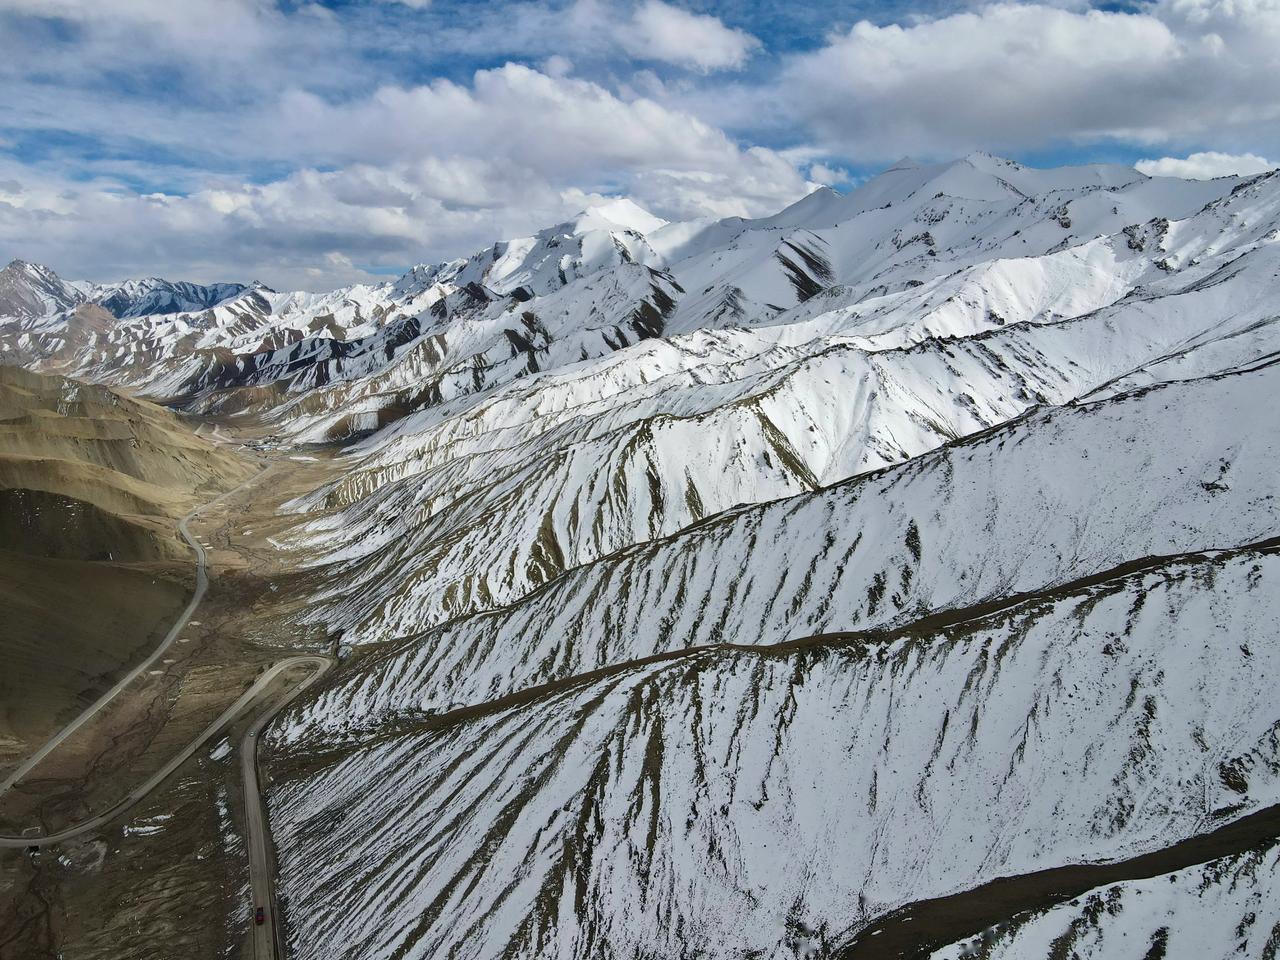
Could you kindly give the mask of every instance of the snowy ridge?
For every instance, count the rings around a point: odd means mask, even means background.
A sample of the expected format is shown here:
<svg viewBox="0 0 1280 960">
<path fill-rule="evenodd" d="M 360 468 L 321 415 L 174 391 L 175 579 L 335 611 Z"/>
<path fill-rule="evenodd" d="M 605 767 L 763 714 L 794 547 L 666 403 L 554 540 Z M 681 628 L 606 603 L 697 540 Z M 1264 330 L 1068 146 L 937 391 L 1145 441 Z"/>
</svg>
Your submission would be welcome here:
<svg viewBox="0 0 1280 960">
<path fill-rule="evenodd" d="M 1253 362 L 1280 349 L 1271 292 L 1277 265 L 1275 184 L 1263 177 L 1233 192 L 1218 183 L 1220 198 L 1173 227 L 1157 221 L 1162 246 L 1133 229 L 1038 258 L 1000 260 L 831 310 L 847 293 L 838 285 L 791 310 L 772 325 L 671 335 L 565 368 L 564 327 L 551 327 L 546 345 L 523 353 L 504 343 L 479 374 L 469 367 L 421 387 L 446 361 L 450 343 L 465 344 L 470 331 L 507 322 L 510 310 L 493 302 L 481 319 L 451 321 L 426 346 L 410 348 L 388 374 L 306 396 L 297 406 L 328 419 L 329 395 L 340 401 L 351 431 L 384 423 L 375 412 L 353 413 L 397 384 L 398 412 L 426 404 L 358 447 L 348 475 L 299 507 L 311 513 L 289 542 L 337 585 L 314 612 L 361 642 L 399 636 L 469 612 L 510 602 L 562 571 L 665 534 L 731 507 L 793 494 L 908 459 L 953 439 L 1005 421 L 1036 404 L 1060 404 L 1093 391 L 1216 372 Z M 599 284 L 569 285 L 547 303 L 564 302 L 561 317 Z M 532 362 L 547 372 L 502 382 Z M 1187 266 L 1162 268 L 1155 261 L 1176 257 Z"/>
<path fill-rule="evenodd" d="M 500 242 L 465 259 L 416 268 L 394 283 L 335 292 L 329 305 L 300 294 L 260 302 L 250 318 L 242 308 L 188 317 L 177 323 L 127 325 L 72 351 L 77 361 L 58 370 L 231 410 L 267 405 L 276 421 L 304 413 L 300 427 L 309 440 L 358 433 L 453 396 L 470 367 L 514 359 L 474 389 L 486 389 L 535 370 L 518 355 L 528 353 L 538 369 L 602 355 L 649 336 L 761 324 L 791 326 L 814 335 L 874 335 L 869 346 L 901 345 L 923 337 L 963 335 L 1016 319 L 999 310 L 1000 293 L 1028 281 L 1041 287 L 1039 303 L 1022 304 L 1024 313 L 1051 320 L 1097 307 L 1126 293 L 1160 256 L 1130 264 L 1132 231 L 1155 218 L 1180 219 L 1230 195 L 1239 178 L 1207 182 L 1152 180 L 1123 167 L 1089 167 L 1040 172 L 981 154 L 953 163 L 890 170 L 846 197 L 822 190 L 770 219 L 696 224 L 665 224 L 624 200 L 601 206 L 531 237 Z M 443 311 L 449 320 L 475 317 L 516 336 L 447 346 L 440 390 L 407 390 L 442 364 L 421 359 L 435 349 L 428 310 Z M 886 294 L 900 293 L 972 268 L 967 288 L 997 296 L 988 314 L 970 302 L 963 279 L 927 305 L 879 301 Z M 541 318 L 546 311 L 562 312 L 577 343 L 541 344 L 520 329 L 527 313 Z M 659 271 L 672 304 L 664 310 L 622 276 L 637 265 Z M 649 320 L 594 340 L 579 335 L 602 310 L 615 319 L 641 311 Z M 582 285 L 617 272 L 619 295 L 606 304 Z M 1107 251 L 1087 246 L 1100 236 L 1119 242 L 1125 263 L 1107 263 Z M 45 343 L 24 346 L 41 357 L 52 358 L 64 344 L 52 333 Z M 258 362 L 259 353 L 293 349 L 286 362 Z M 1086 249 L 1042 266 L 1033 261 L 1082 246 Z M 392 321 L 411 318 L 420 321 L 415 335 Z M 1071 260 L 1085 260 L 1085 282 L 1073 274 Z M 247 388 L 246 395 L 211 398 L 209 394 Z M 907 309 L 921 313 L 910 324 L 901 323 Z M 304 405 L 298 396 L 319 389 Z M 823 302 L 801 307 L 821 292 Z"/>
<path fill-rule="evenodd" d="M 672 955 L 688 949 L 707 957 L 823 955 L 853 938 L 874 917 L 913 900 L 960 890 L 999 875 L 1159 848 L 1241 808 L 1276 802 L 1280 784 L 1263 765 L 1239 792 L 1222 786 L 1217 768 L 1255 749 L 1274 763 L 1276 714 L 1265 692 L 1278 664 L 1271 636 L 1280 567 L 1274 553 L 1248 552 L 1178 564 L 946 631 L 878 643 L 819 644 L 796 651 L 703 653 L 546 693 L 534 701 L 362 746 L 274 797 L 287 895 L 299 914 L 290 938 L 301 957 L 331 957 L 327 944 L 342 942 L 366 955 L 491 957 Z M 327 909 L 335 897 L 352 909 Z"/>
<path fill-rule="evenodd" d="M 15 259 L 0 272 L 0 317 L 9 317 L 24 320 L 40 320 L 69 309 L 86 300 L 84 292 L 75 285 L 66 283 L 47 267 Z"/>
<path fill-rule="evenodd" d="M 156 277 L 88 288 L 85 299 L 100 306 L 117 318 L 130 318 L 188 312 L 209 308 L 238 296 L 248 288 L 239 283 L 219 283 L 207 286 L 186 282 L 170 282 Z"/>
<path fill-rule="evenodd" d="M 207 308 L 238 296 L 247 289 L 243 284 L 219 283 L 206 286 L 183 281 L 173 282 L 157 278 L 130 280 L 112 284 L 95 284 L 79 281 L 65 281 L 47 267 L 14 259 L 0 274 L 0 319 L 42 320 L 56 316 L 81 305 L 97 305 L 119 319 L 156 314 L 171 314 Z"/>
<path fill-rule="evenodd" d="M 1017 415 L 1035 403 L 1062 403 L 1125 375 L 1151 383 L 1153 370 L 1175 375 L 1168 351 L 1184 352 L 1185 377 L 1248 363 L 1277 351 L 1275 317 L 1266 286 L 1246 284 L 1243 272 L 1238 282 L 1199 284 L 1151 303 L 1144 299 L 1048 327 L 1010 326 L 976 338 L 866 354 L 848 343 L 814 344 L 819 354 L 773 348 L 761 373 L 750 358 L 716 367 L 698 362 L 705 351 L 694 336 L 687 350 L 672 352 L 685 338 L 656 343 L 623 363 L 539 381 L 539 389 L 499 392 L 485 404 L 427 427 L 411 419 L 389 431 L 362 465 L 324 495 L 324 503 L 342 510 L 341 516 L 308 520 L 301 541 L 341 575 L 334 617 L 345 626 L 361 625 L 360 639 L 379 639 L 497 603 L 506 603 L 559 572 L 639 541 L 664 535 L 735 504 L 795 493 L 900 460 Z M 857 386 L 834 410 L 828 398 L 841 382 Z M 378 618 L 364 619 L 370 605 L 389 597 Z M 423 557 L 421 577 L 406 565 L 405 557 Z M 424 562 L 444 550 L 452 556 L 437 563 Z M 1185 351 L 1193 342 L 1222 345 Z M 355 561 L 370 555 L 370 570 Z"/>
<path fill-rule="evenodd" d="M 1215 860 L 1197 867 L 1138 881 L 1119 883 L 1100 888 L 1059 907 L 1022 918 L 1000 930 L 992 930 L 932 953 L 931 960 L 960 960 L 978 953 L 993 960 L 1050 955 L 1052 950 L 1067 947 L 1079 955 L 1107 956 L 1111 951 L 1131 950 L 1166 951 L 1166 955 L 1222 960 L 1245 956 L 1269 957 L 1280 945 L 1280 912 L 1274 892 L 1274 878 L 1280 867 L 1280 848 L 1273 846 Z"/>
<path fill-rule="evenodd" d="M 485 701 L 520 689 L 670 650 L 724 642 L 769 644 L 826 632 L 898 625 L 937 610 L 986 602 L 1011 593 L 1041 590 L 1145 556 L 1231 546 L 1265 538 L 1276 530 L 1280 509 L 1266 461 L 1280 445 L 1280 434 L 1266 400 L 1280 384 L 1280 367 L 1273 363 L 1257 371 L 1160 388 L 1082 407 L 1035 412 L 1013 424 L 871 476 L 758 507 L 729 511 L 667 539 L 633 548 L 564 574 L 510 607 L 462 618 L 382 651 L 300 711 L 299 721 L 330 730 L 342 725 L 375 726 L 394 714 Z M 1212 409 L 1223 421 L 1219 430 L 1188 435 L 1185 426 L 1200 409 Z"/>
<path fill-rule="evenodd" d="M 69 375 L 137 388 L 160 397 L 184 397 L 194 404 L 238 410 L 247 402 L 235 397 L 211 398 L 210 392 L 249 388 L 250 403 L 263 403 L 259 388 L 270 387 L 269 404 L 284 393 L 296 396 L 332 382 L 341 384 L 377 373 L 403 353 L 402 347 L 419 344 L 430 354 L 433 331 L 460 310 L 475 312 L 498 300 L 508 309 L 486 343 L 476 343 L 474 334 L 464 339 L 468 353 L 451 364 L 461 377 L 501 349 L 529 352 L 520 304 L 606 270 L 616 270 L 626 303 L 602 305 L 588 290 L 580 310 L 637 314 L 638 323 L 617 325 L 618 334 L 576 345 L 562 344 L 559 353 L 566 357 L 615 349 L 651 333 L 662 309 L 634 281 L 635 267 L 659 260 L 637 228 L 656 229 L 664 224 L 627 200 L 592 207 L 574 220 L 547 229 L 532 237 L 501 242 L 466 259 L 415 268 L 395 282 L 348 287 L 328 294 L 277 293 L 259 285 L 218 285 L 208 288 L 150 280 L 74 290 L 39 314 L 56 320 L 33 332 L 25 314 L 0 306 L 0 340 L 41 366 Z M 123 321 L 81 338 L 65 309 L 80 303 L 98 304 Z M 386 386 L 374 400 L 369 422 L 377 424 L 400 411 L 407 398 L 386 396 Z M 339 434 L 350 428 L 344 414 L 332 413 L 327 428 Z M 326 404 L 330 410 L 351 407 L 353 399 L 341 391 Z M 397 377 L 401 384 L 422 373 L 410 357 L 411 368 Z M 530 371 L 516 363 L 507 378 Z"/>
</svg>

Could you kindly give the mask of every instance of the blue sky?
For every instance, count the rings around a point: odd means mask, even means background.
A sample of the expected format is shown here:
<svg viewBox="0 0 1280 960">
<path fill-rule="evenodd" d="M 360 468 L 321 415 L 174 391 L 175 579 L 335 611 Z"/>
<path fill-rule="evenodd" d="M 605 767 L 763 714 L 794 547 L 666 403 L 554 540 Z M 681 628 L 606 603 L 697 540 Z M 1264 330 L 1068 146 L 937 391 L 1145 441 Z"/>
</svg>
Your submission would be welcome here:
<svg viewBox="0 0 1280 960">
<path fill-rule="evenodd" d="M 1069 0 L 1039 3 L 804 3 L 775 0 L 571 0 L 480 3 L 432 0 L 0 0 L 0 256 L 40 260 L 68 276 L 98 279 L 150 273 L 201 280 L 258 278 L 274 286 L 319 289 L 398 272 L 412 263 L 446 258 L 562 220 L 603 195 L 627 195 L 665 218 L 766 215 L 824 182 L 845 190 L 903 155 L 942 160 L 980 148 L 1037 165 L 1099 161 L 1138 164 L 1144 172 L 1202 176 L 1258 170 L 1280 157 L 1280 0 L 1163 0 L 1095 5 Z"/>
</svg>

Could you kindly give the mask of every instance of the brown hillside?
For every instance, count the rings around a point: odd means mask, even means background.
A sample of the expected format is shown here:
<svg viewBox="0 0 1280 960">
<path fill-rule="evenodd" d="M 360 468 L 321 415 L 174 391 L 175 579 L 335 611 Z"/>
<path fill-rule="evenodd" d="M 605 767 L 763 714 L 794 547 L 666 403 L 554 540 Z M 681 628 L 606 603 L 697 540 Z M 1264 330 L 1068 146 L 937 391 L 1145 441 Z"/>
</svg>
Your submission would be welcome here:
<svg viewBox="0 0 1280 960">
<path fill-rule="evenodd" d="M 0 691 L 0 768 L 30 751 L 110 684 L 163 636 L 188 599 L 194 576 L 194 554 L 178 533 L 178 518 L 247 479 L 255 469 L 234 453 L 207 442 L 171 411 L 101 387 L 0 365 L 0 624 L 0 660 L 5 666 Z"/>
</svg>

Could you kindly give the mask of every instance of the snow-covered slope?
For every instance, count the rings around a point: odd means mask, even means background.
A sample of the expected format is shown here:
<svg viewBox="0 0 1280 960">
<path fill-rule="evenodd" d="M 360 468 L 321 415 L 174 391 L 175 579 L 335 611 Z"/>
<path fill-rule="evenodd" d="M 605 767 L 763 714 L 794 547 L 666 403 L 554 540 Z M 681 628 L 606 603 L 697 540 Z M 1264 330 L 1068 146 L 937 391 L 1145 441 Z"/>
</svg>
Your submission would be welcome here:
<svg viewBox="0 0 1280 960">
<path fill-rule="evenodd" d="M 310 441 L 380 432 L 353 451 L 347 475 L 296 508 L 307 512 L 286 543 L 335 586 L 321 591 L 311 614 L 362 642 L 405 635 L 461 614 L 510 602 L 564 571 L 742 504 L 783 497 L 900 461 L 1018 415 L 1033 405 L 1245 364 L 1276 350 L 1273 300 L 1279 191 L 1275 177 L 1195 182 L 1150 179 L 1116 166 L 1037 171 L 981 154 L 947 165 L 900 164 L 848 196 L 821 190 L 770 219 L 668 225 L 621 201 L 523 239 L 501 242 L 466 259 L 416 269 L 394 283 L 315 294 L 277 294 L 258 286 L 207 311 L 101 324 L 54 352 L 59 370 L 139 386 L 161 397 L 189 395 L 195 409 L 260 413 L 285 434 Z"/>
<path fill-rule="evenodd" d="M 898 625 L 940 610 L 990 603 L 1010 594 L 1040 591 L 1141 558 L 1254 542 L 1280 529 L 1277 480 L 1267 465 L 1280 450 L 1280 426 L 1268 404 L 1280 386 L 1280 363 L 1272 362 L 1256 371 L 1152 389 L 1080 407 L 1047 410 L 869 476 L 758 507 L 728 511 L 666 539 L 635 547 L 565 573 L 511 606 L 450 621 L 374 655 L 344 682 L 335 682 L 301 714 L 321 727 L 378 725 L 395 714 L 488 700 L 528 687 L 673 650 L 718 643 L 777 643 L 817 633 Z M 1214 431 L 1188 431 L 1186 425 L 1203 410 L 1213 410 Z"/>
<path fill-rule="evenodd" d="M 1046 196 L 1020 167 L 993 188 L 976 162 L 886 173 L 916 185 L 908 196 L 874 181 L 859 201 L 821 193 L 769 225 L 711 225 L 658 229 L 649 239 L 682 289 L 658 339 L 424 406 L 352 448 L 343 478 L 301 502 L 291 545 L 326 583 L 314 612 L 357 642 L 402 637 L 355 658 L 275 734 L 295 773 L 271 799 L 299 956 L 324 957 L 336 941 L 373 956 L 867 956 L 876 921 L 916 902 L 975 890 L 997 878 L 1158 852 L 1277 802 L 1276 715 L 1263 691 L 1276 679 L 1275 538 L 1280 532 L 1280 487 L 1275 476 L 1280 195 L 1275 176 L 1189 187 L 1107 169 L 1053 176 Z M 1233 930 L 1135 920 L 1135 939 L 1265 944 L 1244 919 L 1280 902 L 1274 883 L 1254 873 L 1247 889 L 1164 879 L 1184 897 L 1230 900 Z M 947 184 L 975 239 L 933 234 L 935 255 L 840 236 L 852 218 L 919 215 Z M 826 287 L 804 292 L 789 277 L 717 299 L 713 273 L 746 248 L 744 278 L 766 275 L 781 233 L 803 230 L 806 253 L 825 250 Z M 1095 936 L 1064 906 L 977 945 L 1032 957 L 1044 939 Z M 1098 937 L 1116 943 L 1116 920 L 1085 908 Z M 725 310 L 682 313 L 705 290 Z"/>
<path fill-rule="evenodd" d="M 243 284 L 225 283 L 206 285 L 151 278 L 103 284 L 64 280 L 47 267 L 15 259 L 0 274 L 0 319 L 39 320 L 54 317 L 83 304 L 97 305 L 118 318 L 171 314 L 208 308 L 239 295 L 247 288 Z"/>
<path fill-rule="evenodd" d="M 63 281 L 51 270 L 41 265 L 14 259 L 0 273 L 0 319 L 41 320 L 71 308 L 85 300 L 85 293 L 75 285 Z"/>
<path fill-rule="evenodd" d="M 1276 709 L 1268 693 L 1280 664 L 1274 637 L 1280 569 L 1274 552 L 1245 550 L 1192 558 L 1054 597 L 1034 598 L 1007 611 L 942 631 L 819 643 L 779 651 L 711 650 L 546 690 L 540 695 L 377 738 L 278 790 L 271 799 L 297 956 L 332 957 L 335 942 L 365 956 L 830 956 L 877 916 L 907 903 L 965 889 L 998 876 L 1157 849 L 1280 797 L 1274 770 Z M 1262 761 L 1236 790 L 1223 785 L 1218 768 L 1256 754 Z"/>
<path fill-rule="evenodd" d="M 1115 170 L 1039 172 L 1018 168 L 1006 172 L 1060 183 L 1053 205 L 1015 197 L 1014 207 L 1059 209 L 1058 196 L 1085 185 L 1112 200 L 1096 215 L 1104 220 L 1164 204 L 1185 219 L 1121 227 L 1112 234 L 1061 246 L 1062 225 L 1053 219 L 1054 252 L 954 266 L 985 246 L 970 243 L 949 272 L 933 276 L 937 257 L 891 268 L 924 277 L 869 290 L 836 284 L 761 324 L 725 328 L 716 313 L 704 315 L 705 327 L 673 336 L 669 326 L 693 295 L 687 258 L 663 270 L 623 263 L 515 304 L 477 286 L 445 295 L 424 317 L 402 320 L 364 341 L 308 340 L 251 362 L 269 380 L 286 374 L 303 391 L 277 408 L 278 420 L 310 439 L 382 430 L 352 451 L 346 476 L 294 507 L 306 513 L 288 541 L 304 563 L 334 583 L 312 611 L 359 642 L 403 635 L 467 612 L 510 602 L 562 572 L 738 505 L 787 496 L 908 458 L 1041 405 L 1135 384 L 1231 369 L 1275 352 L 1276 180 L 1268 177 L 1196 185 L 1131 176 L 1117 191 Z M 972 160 L 913 173 L 904 195 L 877 181 L 848 197 L 822 192 L 770 221 L 719 224 L 732 238 L 718 256 L 729 259 L 750 235 L 771 236 L 803 219 L 837 236 L 852 232 L 860 215 L 881 215 L 890 194 L 904 210 L 964 173 L 971 194 L 984 173 Z M 657 228 L 651 247 L 679 253 L 659 242 L 672 226 Z M 317 345 L 338 358 L 320 363 L 308 350 Z M 370 376 L 359 371 L 389 355 L 394 358 Z M 997 180 L 987 193 L 1008 192 Z"/>
<path fill-rule="evenodd" d="M 22 265 L 21 292 L 0 301 L 0 343 L 37 365 L 71 375 L 139 389 L 156 396 L 184 398 L 200 409 L 274 408 L 285 395 L 298 396 L 328 384 L 368 378 L 354 397 L 342 387 L 326 402 L 328 431 L 338 434 L 380 423 L 400 412 L 405 398 L 386 395 L 393 389 L 418 382 L 436 352 L 455 353 L 440 379 L 470 382 L 476 370 L 515 355 L 500 375 L 508 379 L 538 369 L 532 355 L 552 337 L 521 305 L 586 279 L 578 297 L 559 309 L 553 300 L 545 306 L 576 327 L 555 350 L 558 362 L 613 350 L 660 330 L 671 281 L 651 278 L 644 265 L 661 261 L 640 233 L 666 224 L 627 200 L 591 207 L 573 220 L 546 229 L 532 237 L 502 241 L 465 259 L 415 268 L 395 282 L 348 287 L 328 294 L 277 293 L 259 285 L 222 284 L 206 287 L 151 279 L 113 285 L 65 284 L 45 268 Z M 121 320 L 85 335 L 74 322 L 74 306 L 97 305 Z M 470 321 L 460 343 L 447 342 L 443 331 L 459 315 Z M 419 405 L 453 392 L 448 383 L 418 396 Z M 368 418 L 361 418 L 360 394 L 373 392 Z M 614 314 L 619 322 L 590 325 L 588 316 Z M 615 271 L 604 283 L 590 286 L 590 277 Z M 403 359 L 399 373 L 374 376 Z"/>
<path fill-rule="evenodd" d="M 651 343 L 622 361 L 540 378 L 537 387 L 500 391 L 462 416 L 425 423 L 411 417 L 375 440 L 345 477 L 306 503 L 330 508 L 326 517 L 309 513 L 296 542 L 340 582 L 333 618 L 370 640 L 401 634 L 483 606 L 509 602 L 556 574 L 627 546 L 670 533 L 729 507 L 793 494 L 910 458 L 960 436 L 1003 422 L 1038 403 L 1062 403 L 1126 376 L 1145 382 L 1175 374 L 1175 365 L 1159 359 L 1199 338 L 1216 347 L 1197 351 L 1192 369 L 1204 373 L 1249 362 L 1280 348 L 1269 298 L 1233 282 L 1167 296 L 1156 312 L 1138 302 L 1047 327 L 1016 325 L 975 338 L 871 352 L 851 343 L 818 341 L 803 348 L 763 347 L 753 337 L 739 336 L 731 363 L 698 363 L 702 335 Z M 1206 315 L 1218 329 L 1206 333 Z"/>
<path fill-rule="evenodd" d="M 527 238 L 501 241 L 464 259 L 415 268 L 395 283 L 337 291 L 328 298 L 243 290 L 213 310 L 151 320 L 134 308 L 112 311 L 133 320 L 66 352 L 64 331 L 47 330 L 26 349 L 62 371 L 227 410 L 270 408 L 273 419 L 311 439 L 364 431 L 461 394 L 477 392 L 571 360 L 587 360 L 657 335 L 762 325 L 786 330 L 779 337 L 860 336 L 872 347 L 901 346 L 929 337 L 962 336 L 1025 319 L 1043 322 L 1074 316 L 1115 301 L 1176 260 L 1163 255 L 1167 227 L 1230 195 L 1239 178 L 1204 182 L 1153 180 L 1124 167 L 1088 167 L 1040 172 L 981 154 L 950 164 L 896 167 L 845 197 L 823 189 L 771 218 L 668 225 L 627 201 L 613 201 Z M 1202 252 L 1215 256 L 1239 241 L 1234 237 Z M 653 271 L 650 285 L 636 281 L 638 266 Z M 211 304 L 221 287 L 204 291 Z"/>
<path fill-rule="evenodd" d="M 246 289 L 245 285 L 234 283 L 219 283 L 207 286 L 184 282 L 171 282 L 155 277 L 90 288 L 87 292 L 87 299 L 119 318 L 131 318 L 152 315 L 165 315 L 207 309 L 241 294 Z"/>
</svg>

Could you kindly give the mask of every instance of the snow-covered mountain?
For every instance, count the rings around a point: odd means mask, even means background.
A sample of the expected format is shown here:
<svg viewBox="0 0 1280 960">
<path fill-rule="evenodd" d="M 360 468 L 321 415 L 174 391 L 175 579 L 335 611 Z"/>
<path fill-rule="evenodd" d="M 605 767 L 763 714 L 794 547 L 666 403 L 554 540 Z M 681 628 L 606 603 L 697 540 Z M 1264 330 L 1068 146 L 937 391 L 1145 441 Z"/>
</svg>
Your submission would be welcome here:
<svg viewBox="0 0 1280 960">
<path fill-rule="evenodd" d="M 1041 596 L 956 626 L 753 651 L 749 644 L 713 648 L 540 690 L 533 695 L 417 725 L 331 754 L 313 773 L 281 787 L 274 798 L 284 889 L 297 919 L 289 934 L 298 957 L 330 957 L 334 942 L 367 956 L 617 956 L 849 956 L 874 920 L 905 905 L 974 888 L 995 878 L 1158 850 L 1277 801 L 1272 683 L 1276 670 L 1277 564 L 1274 552 L 1247 550 L 1184 557 L 1138 573 Z M 1274 915 L 1275 877 L 1263 872 L 1246 889 Z M 1224 785 L 1219 770 L 1246 761 L 1256 773 L 1236 789 Z M 1008 956 L 1051 957 L 1053 953 L 1015 950 Z M 1194 900 L 1194 879 L 1176 892 Z"/>
<path fill-rule="evenodd" d="M 85 298 L 84 291 L 78 286 L 65 282 L 47 267 L 15 259 L 0 271 L 0 317 L 9 320 L 38 320 L 61 313 L 83 302 Z"/>
<path fill-rule="evenodd" d="M 0 319 L 35 320 L 57 317 L 81 305 L 99 306 L 117 319 L 178 313 L 208 308 L 240 295 L 247 287 L 238 283 L 196 284 L 183 281 L 173 282 L 154 277 L 104 284 L 64 280 L 47 267 L 15 259 L 0 272 Z"/>
<path fill-rule="evenodd" d="M 246 290 L 245 285 L 234 283 L 218 283 L 206 286 L 187 282 L 171 282 L 156 277 L 92 287 L 86 291 L 88 301 L 100 306 L 117 318 L 131 318 L 152 315 L 165 315 L 206 309 L 238 296 Z"/>
<path fill-rule="evenodd" d="M 485 391 L 483 384 L 510 375 L 499 362 L 450 384 L 456 395 L 419 399 L 423 406 L 352 448 L 343 475 L 293 507 L 302 521 L 286 538 L 333 587 L 320 592 L 312 612 L 360 642 L 404 636 L 469 612 L 510 603 L 553 577 L 640 542 L 666 536 L 733 507 L 801 493 L 896 463 L 1009 420 L 1035 407 L 1238 367 L 1277 350 L 1273 288 L 1280 249 L 1270 240 L 1280 222 L 1274 178 L 1188 185 L 1184 219 L 1127 228 L 1036 257 L 999 259 L 945 272 L 889 294 L 857 296 L 834 286 L 792 308 L 779 322 L 669 334 L 566 366 L 555 357 L 556 338 L 542 353 L 549 368 Z M 438 367 L 462 324 L 445 324 L 439 336 L 372 378 L 313 391 L 295 405 L 302 420 L 374 400 L 394 376 L 414 391 L 396 410 L 411 410 L 431 370 L 413 360 L 428 348 Z M 536 302 L 582 297 L 601 283 L 593 279 Z M 1172 192 L 1176 184 L 1139 178 L 1132 190 Z M 873 180 L 874 213 L 886 202 Z M 856 195 L 809 200 L 847 204 Z M 524 359 L 508 347 L 506 367 Z M 919 266 L 933 272 L 936 258 L 925 256 Z M 678 317 L 684 296 L 672 287 Z"/>
<path fill-rule="evenodd" d="M 72 292 L 130 321 L 94 331 L 78 342 L 69 324 L 0 325 L 6 345 L 57 371 L 188 400 L 195 408 L 234 411 L 260 406 L 269 385 L 273 419 L 304 438 L 341 437 L 367 431 L 409 413 L 574 361 L 590 359 L 659 335 L 746 329 L 789 345 L 831 336 L 855 337 L 870 350 L 971 333 L 1012 323 L 1068 318 L 1114 302 L 1172 263 L 1158 248 L 1160 221 L 1187 219 L 1241 181 L 1171 181 L 1144 177 L 1130 168 L 1101 166 L 1041 172 L 982 154 L 949 164 L 897 166 L 845 197 L 824 188 L 770 219 L 667 224 L 625 200 L 604 204 L 529 238 L 502 241 L 460 260 L 415 268 L 397 281 L 311 296 L 224 285 L 203 290 L 203 302 L 175 314 L 144 315 L 146 281 L 107 291 Z M 122 310 L 127 286 L 136 307 Z"/>
<path fill-rule="evenodd" d="M 669 223 L 619 199 L 549 228 L 379 283 L 318 294 L 146 281 L 99 289 L 17 262 L 0 275 L 0 349 L 32 367 L 137 390 L 277 445 L 340 445 L 254 526 L 278 552 L 291 627 L 342 639 L 343 663 L 285 714 L 266 739 L 279 770 L 269 797 L 293 957 L 875 956 L 876 941 L 939 957 L 1054 955 L 1043 944 L 1183 943 L 1259 955 L 1280 905 L 1268 848 L 1250 860 L 1229 830 L 1278 804 L 1276 548 L 1280 530 L 1280 173 L 1187 182 L 1105 164 L 1043 171 L 978 153 L 948 164 L 899 163 L 846 195 L 823 188 L 768 219 Z M 956 897 L 990 920 L 970 930 L 934 901 Z M 1214 927 L 1168 918 L 1173 910 L 1215 915 Z M 1152 908 L 1153 883 L 1179 906 Z"/>
</svg>

